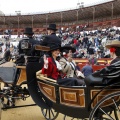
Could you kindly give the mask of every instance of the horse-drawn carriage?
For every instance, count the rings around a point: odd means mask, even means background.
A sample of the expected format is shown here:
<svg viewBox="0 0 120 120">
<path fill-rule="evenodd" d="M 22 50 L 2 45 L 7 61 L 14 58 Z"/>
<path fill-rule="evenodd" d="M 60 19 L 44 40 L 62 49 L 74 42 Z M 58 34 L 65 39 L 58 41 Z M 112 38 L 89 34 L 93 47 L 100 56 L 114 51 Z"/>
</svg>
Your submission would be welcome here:
<svg viewBox="0 0 120 120">
<path fill-rule="evenodd" d="M 30 95 L 34 101 L 41 109 L 42 113 L 47 120 L 52 120 L 56 119 L 59 113 L 61 113 L 65 115 L 64 119 L 67 119 L 67 115 L 73 118 L 78 118 L 83 119 L 88 118 L 91 120 L 119 120 L 120 112 L 120 81 L 119 83 L 120 75 L 120 62 L 117 63 L 109 67 L 109 66 L 85 79 L 86 86 L 69 86 L 59 85 L 56 80 L 51 79 L 43 76 L 42 75 L 36 76 L 36 72 L 42 68 L 43 64 L 44 63 L 38 62 L 28 62 L 26 66 L 16 66 L 16 67 L 14 71 L 14 76 L 10 79 L 12 80 L 2 80 L 1 82 L 5 83 L 5 87 L 1 90 L 0 95 L 2 102 L 4 102 L 4 98 L 7 98 L 8 102 L 7 104 L 9 107 L 12 102 L 11 106 L 15 105 L 15 98 L 20 98 L 24 100 L 26 98 Z M 27 84 L 28 88 L 29 89 L 20 87 L 23 84 Z M 98 75 L 99 73 L 99 77 L 97 77 Z"/>
<path fill-rule="evenodd" d="M 91 120 L 95 119 L 98 120 L 107 120 L 105 119 L 114 120 L 119 120 L 120 110 L 119 112 L 120 96 L 120 83 L 118 77 L 119 79 L 120 69 L 120 62 L 117 64 L 112 66 L 106 70 L 113 73 L 108 74 L 109 73 L 105 74 L 108 75 L 105 80 L 100 77 L 98 77 L 92 76 L 93 80 L 88 80 L 89 78 L 86 79 L 86 86 L 63 86 L 58 84 L 55 80 L 45 77 L 41 75 L 36 77 L 36 71 L 40 70 L 41 68 L 41 64 L 39 63 L 28 63 L 26 67 L 27 73 L 27 82 L 30 94 L 37 105 L 41 107 L 42 112 L 44 116 L 47 120 L 52 120 L 57 118 L 59 112 L 66 116 L 70 116 L 74 118 L 82 118 L 80 119 L 88 118 Z M 98 73 L 101 74 L 104 78 L 103 72 L 105 72 L 104 70 Z M 113 72 L 115 73 L 112 72 L 114 68 L 117 69 Z M 95 75 L 98 74 L 97 72 Z M 67 119 L 65 116 L 64 119 L 66 118 Z"/>
</svg>

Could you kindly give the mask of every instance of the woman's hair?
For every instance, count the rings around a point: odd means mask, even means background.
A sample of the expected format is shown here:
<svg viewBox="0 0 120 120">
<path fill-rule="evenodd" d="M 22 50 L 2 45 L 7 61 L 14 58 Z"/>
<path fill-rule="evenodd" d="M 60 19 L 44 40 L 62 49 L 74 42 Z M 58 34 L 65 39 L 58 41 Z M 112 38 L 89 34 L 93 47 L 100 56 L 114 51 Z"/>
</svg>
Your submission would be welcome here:
<svg viewBox="0 0 120 120">
<path fill-rule="evenodd" d="M 52 53 L 49 51 L 48 53 L 49 57 L 52 57 Z"/>
<path fill-rule="evenodd" d="M 116 56 L 120 57 L 120 47 L 116 47 L 115 49 L 117 50 L 115 52 Z"/>
</svg>

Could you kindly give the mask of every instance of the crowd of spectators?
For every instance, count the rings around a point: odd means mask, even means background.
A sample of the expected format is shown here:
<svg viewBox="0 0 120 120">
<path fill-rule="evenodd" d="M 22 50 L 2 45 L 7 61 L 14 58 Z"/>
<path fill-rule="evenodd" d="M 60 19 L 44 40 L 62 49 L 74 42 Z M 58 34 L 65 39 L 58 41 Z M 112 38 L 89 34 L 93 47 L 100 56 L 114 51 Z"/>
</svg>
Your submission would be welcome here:
<svg viewBox="0 0 120 120">
<path fill-rule="evenodd" d="M 73 32 L 72 33 L 69 31 L 63 33 L 58 36 L 61 37 L 62 41 L 62 46 L 65 46 L 63 45 L 68 44 L 74 47 L 75 49 L 76 47 L 76 51 L 73 55 L 73 58 L 89 58 L 94 55 L 94 57 L 98 59 L 101 58 L 108 58 L 110 57 L 109 52 L 109 50 L 104 47 L 106 42 L 110 40 L 114 40 L 116 39 L 120 40 L 120 30 L 113 27 L 114 28 L 109 28 L 102 30 L 95 30 L 94 32 L 92 31 Z"/>
<path fill-rule="evenodd" d="M 93 58 L 97 59 L 102 58 L 108 58 L 110 57 L 109 52 L 109 50 L 104 47 L 106 42 L 109 40 L 113 40 L 117 39 L 120 40 L 120 31 L 117 27 L 114 27 L 105 29 L 100 30 L 88 31 L 82 30 L 84 31 L 74 31 L 70 32 L 72 31 L 68 29 L 66 31 L 58 30 L 58 35 L 61 39 L 62 43 L 62 46 L 66 45 L 64 44 L 68 44 L 72 46 L 77 50 L 75 51 L 77 52 L 73 53 L 73 58 Z M 36 37 L 35 35 L 35 39 L 39 40 L 39 41 L 44 38 L 44 35 L 42 34 L 40 34 L 39 37 Z M 7 44 L 9 42 L 6 42 L 3 44 Z M 94 63 L 97 64 L 97 61 Z"/>
<path fill-rule="evenodd" d="M 79 69 L 83 74 L 84 72 L 84 76 L 88 76 L 87 75 L 92 73 L 93 72 L 92 65 L 99 65 L 98 61 L 96 61 L 100 58 L 110 58 L 110 54 L 109 50 L 105 48 L 105 44 L 107 41 L 116 40 L 116 39 L 120 40 L 120 30 L 113 27 L 114 28 L 109 28 L 102 30 L 88 31 L 84 31 L 84 30 L 81 32 L 77 31 L 76 33 L 75 31 L 73 32 L 69 31 L 69 29 L 66 31 L 59 31 L 57 35 L 60 37 L 62 45 L 61 43 L 61 46 L 67 45 L 66 44 L 71 46 L 75 48 L 76 50 L 77 51 L 72 54 L 73 59 L 74 58 L 87 58 L 88 60 L 83 67 L 84 68 L 79 68 L 79 64 L 77 69 Z M 4 52 L 9 49 L 11 53 L 11 55 L 18 54 L 16 53 L 17 49 L 16 51 L 17 48 L 14 45 L 9 42 L 11 41 L 6 41 L 0 45 L 0 51 L 1 53 Z M 43 39 L 44 39 L 44 35 L 41 34 L 39 38 L 39 40 L 36 36 L 35 39 L 39 41 Z M 106 60 L 104 65 L 109 65 L 108 61 Z"/>
</svg>

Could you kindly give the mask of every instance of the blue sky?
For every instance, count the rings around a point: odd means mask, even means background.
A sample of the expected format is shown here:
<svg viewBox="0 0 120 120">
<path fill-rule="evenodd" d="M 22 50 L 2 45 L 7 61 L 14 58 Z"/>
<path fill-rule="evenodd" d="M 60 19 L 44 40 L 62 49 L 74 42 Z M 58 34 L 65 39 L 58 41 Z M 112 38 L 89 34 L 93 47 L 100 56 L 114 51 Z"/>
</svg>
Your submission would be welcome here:
<svg viewBox="0 0 120 120">
<path fill-rule="evenodd" d="M 5 14 L 15 14 L 15 11 L 21 11 L 21 14 L 28 13 L 43 12 L 47 12 L 61 10 L 72 9 L 77 7 L 77 3 L 85 2 L 84 3 L 84 5 L 93 4 L 98 4 L 96 3 L 107 1 L 112 1 L 110 0 L 0 0 L 0 10 Z"/>
</svg>

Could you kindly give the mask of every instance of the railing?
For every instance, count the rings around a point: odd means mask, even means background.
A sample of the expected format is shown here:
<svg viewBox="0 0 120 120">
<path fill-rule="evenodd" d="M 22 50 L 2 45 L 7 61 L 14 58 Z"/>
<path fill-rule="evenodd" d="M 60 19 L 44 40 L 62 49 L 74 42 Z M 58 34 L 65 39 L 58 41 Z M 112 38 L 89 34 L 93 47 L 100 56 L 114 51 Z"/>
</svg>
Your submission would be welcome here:
<svg viewBox="0 0 120 120">
<path fill-rule="evenodd" d="M 93 72 L 98 71 L 96 70 L 100 70 L 106 67 L 106 65 L 92 65 L 91 67 L 93 68 Z M 81 64 L 77 65 L 81 68 L 79 69 L 82 70 L 82 68 L 87 64 Z"/>
<path fill-rule="evenodd" d="M 82 63 L 80 64 L 84 63 L 84 64 L 89 60 L 85 58 L 79 59 L 81 58 L 74 58 L 74 61 L 77 63 Z M 100 63 L 104 63 L 106 59 L 107 60 L 109 64 L 112 59 L 110 58 L 100 58 L 102 59 L 98 59 L 97 62 Z"/>
</svg>

